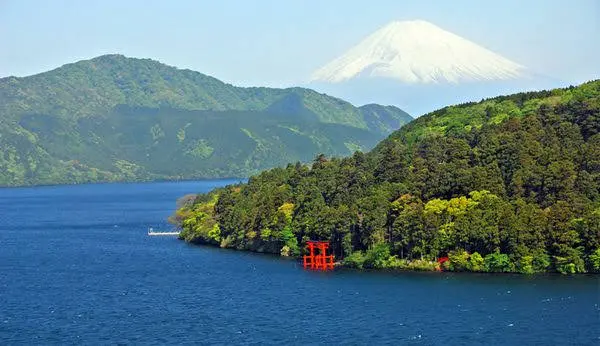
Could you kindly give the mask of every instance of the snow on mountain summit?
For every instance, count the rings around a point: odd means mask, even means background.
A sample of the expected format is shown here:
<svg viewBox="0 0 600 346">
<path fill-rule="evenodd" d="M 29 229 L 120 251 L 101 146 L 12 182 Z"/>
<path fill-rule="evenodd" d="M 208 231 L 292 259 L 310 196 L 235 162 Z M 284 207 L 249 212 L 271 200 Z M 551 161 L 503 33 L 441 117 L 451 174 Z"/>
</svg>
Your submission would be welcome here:
<svg viewBox="0 0 600 346">
<path fill-rule="evenodd" d="M 313 73 L 311 81 L 334 83 L 342 82 L 359 76 L 392 78 L 407 83 L 433 84 L 438 83 L 458 83 L 464 81 L 482 81 L 515 79 L 523 75 L 525 67 L 507 59 L 464 38 L 444 30 L 431 23 L 421 20 L 413 21 L 397 21 L 390 23 L 372 34 L 344 54 Z"/>
</svg>

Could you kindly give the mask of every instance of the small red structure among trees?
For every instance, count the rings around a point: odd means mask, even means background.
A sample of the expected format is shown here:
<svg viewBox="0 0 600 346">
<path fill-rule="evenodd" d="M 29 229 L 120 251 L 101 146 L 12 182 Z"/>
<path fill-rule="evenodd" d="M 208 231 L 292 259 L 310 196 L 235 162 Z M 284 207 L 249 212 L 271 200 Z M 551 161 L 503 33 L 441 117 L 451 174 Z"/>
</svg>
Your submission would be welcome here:
<svg viewBox="0 0 600 346">
<path fill-rule="evenodd" d="M 327 255 L 327 250 L 329 247 L 329 241 L 307 241 L 306 245 L 308 250 L 309 250 L 309 254 L 303 256 L 303 265 L 305 269 L 320 270 L 325 271 L 334 268 L 334 255 Z"/>
<path fill-rule="evenodd" d="M 440 257 L 437 261 L 439 265 L 437 270 L 440 271 L 442 271 L 442 268 L 443 264 L 449 261 L 449 258 L 447 257 Z"/>
</svg>

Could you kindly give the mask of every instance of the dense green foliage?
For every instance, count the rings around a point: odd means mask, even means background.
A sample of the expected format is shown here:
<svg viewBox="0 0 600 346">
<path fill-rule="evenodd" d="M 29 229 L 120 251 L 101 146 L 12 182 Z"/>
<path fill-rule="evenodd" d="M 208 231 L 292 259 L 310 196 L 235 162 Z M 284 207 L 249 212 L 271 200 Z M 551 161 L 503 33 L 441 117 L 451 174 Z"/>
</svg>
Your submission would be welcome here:
<svg viewBox="0 0 600 346">
<path fill-rule="evenodd" d="M 394 133 L 368 154 L 356 152 L 353 156 L 341 159 L 318 156 L 310 167 L 300 163 L 270 170 L 250 178 L 247 184 L 226 187 L 198 197 L 195 202 L 179 210 L 177 218 L 183 230 L 182 237 L 189 241 L 218 244 L 223 247 L 280 253 L 286 245 L 298 252 L 298 245 L 309 239 L 331 241 L 333 252 L 349 266 L 360 268 L 401 268 L 427 270 L 436 268 L 436 258 L 449 256 L 444 266 L 447 270 L 466 271 L 531 273 L 549 271 L 565 273 L 599 272 L 600 262 L 600 81 L 593 81 L 580 86 L 548 91 L 516 94 L 442 109 L 418 119 Z"/>
<path fill-rule="evenodd" d="M 148 59 L 134 59 L 116 55 L 108 55 L 67 65 L 52 71 L 24 78 L 0 78 L 0 185 L 17 185 L 126 180 L 175 179 L 234 176 L 246 176 L 259 170 L 297 161 L 307 162 L 318 153 L 341 155 L 372 148 L 378 141 L 412 118 L 398 108 L 372 105 L 357 108 L 344 101 L 307 89 L 239 88 L 194 71 L 177 69 Z"/>
</svg>

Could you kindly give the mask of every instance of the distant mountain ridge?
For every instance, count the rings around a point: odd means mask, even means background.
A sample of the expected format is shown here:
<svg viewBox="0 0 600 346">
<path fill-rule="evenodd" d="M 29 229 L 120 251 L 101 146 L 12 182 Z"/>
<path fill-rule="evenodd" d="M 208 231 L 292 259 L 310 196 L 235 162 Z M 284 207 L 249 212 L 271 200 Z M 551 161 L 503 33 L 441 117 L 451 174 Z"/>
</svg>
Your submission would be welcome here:
<svg viewBox="0 0 600 346">
<path fill-rule="evenodd" d="M 294 161 L 310 160 L 316 153 L 340 154 L 369 149 L 379 140 L 413 118 L 398 108 L 373 105 L 358 108 L 345 101 L 303 88 L 248 88 L 236 87 L 195 71 L 178 69 L 150 59 L 127 58 L 121 55 L 107 55 L 70 64 L 51 71 L 23 78 L 9 77 L 0 79 L 0 146 L 5 154 L 0 157 L 0 185 L 19 185 L 128 180 L 203 178 L 210 177 L 245 176 L 258 170 Z"/>
<path fill-rule="evenodd" d="M 339 56 L 313 72 L 305 86 L 347 100 L 356 104 L 375 103 L 393 104 L 416 116 L 422 115 L 444 106 L 517 92 L 554 88 L 566 84 L 543 75 L 488 49 L 426 21 L 420 20 L 391 22 L 368 36 Z"/>
<path fill-rule="evenodd" d="M 370 77 L 382 77 L 396 79 L 405 83 L 458 83 L 462 81 L 475 81 L 515 79 L 523 75 L 525 67 L 501 56 L 457 35 L 444 30 L 431 23 L 421 20 L 413 21 L 395 21 L 376 31 L 341 56 L 321 68 L 314 73 L 310 80 L 336 83 L 362 75 Z"/>
<path fill-rule="evenodd" d="M 11 77 L 0 79 L 0 97 L 4 99 L 18 99 L 24 101 L 19 110 L 25 111 L 29 108 L 45 111 L 58 111 L 70 117 L 91 116 L 120 104 L 144 107 L 165 107 L 199 110 L 264 110 L 283 97 L 293 92 L 301 96 L 307 109 L 318 115 L 321 121 L 343 123 L 354 126 L 364 125 L 364 120 L 357 109 L 347 102 L 322 95 L 308 89 L 300 88 L 279 89 L 271 88 L 248 88 L 236 87 L 209 76 L 194 71 L 177 69 L 150 59 L 127 58 L 121 55 L 105 55 L 93 59 L 76 62 L 51 71 L 23 78 Z M 34 88 L 35 84 L 52 83 L 53 88 Z M 79 102 L 76 110 L 71 109 L 71 103 Z M 309 103 L 314 99 L 318 100 L 319 106 Z M 5 111 L 8 105 L 3 104 L 0 109 Z"/>
</svg>

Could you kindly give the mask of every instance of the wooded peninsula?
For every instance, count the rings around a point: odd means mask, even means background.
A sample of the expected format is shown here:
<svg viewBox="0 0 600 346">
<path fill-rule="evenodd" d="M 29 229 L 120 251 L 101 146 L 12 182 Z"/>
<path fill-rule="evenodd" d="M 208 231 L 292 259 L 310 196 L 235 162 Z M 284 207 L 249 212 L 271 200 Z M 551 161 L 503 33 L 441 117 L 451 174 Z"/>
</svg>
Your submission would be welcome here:
<svg viewBox="0 0 600 346">
<path fill-rule="evenodd" d="M 368 154 L 357 152 L 347 158 L 329 158 L 319 154 L 310 165 L 298 163 L 265 171 L 250 178 L 247 183 L 229 186 L 183 200 L 172 219 L 182 230 L 180 237 L 186 241 L 235 249 L 300 256 L 306 240 L 329 240 L 335 257 L 348 267 L 423 270 L 439 270 L 438 257 L 449 257 L 442 269 L 454 271 L 534 273 L 539 272 L 581 273 L 600 271 L 600 81 L 596 80 L 576 87 L 503 96 L 472 103 L 450 106 L 420 117 L 393 133 Z"/>
</svg>

